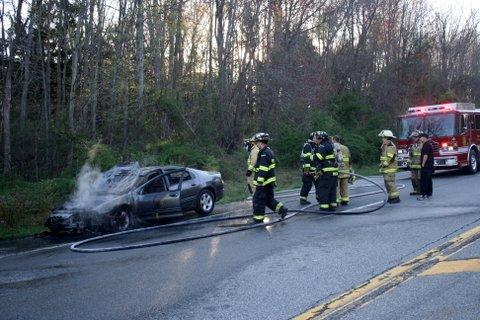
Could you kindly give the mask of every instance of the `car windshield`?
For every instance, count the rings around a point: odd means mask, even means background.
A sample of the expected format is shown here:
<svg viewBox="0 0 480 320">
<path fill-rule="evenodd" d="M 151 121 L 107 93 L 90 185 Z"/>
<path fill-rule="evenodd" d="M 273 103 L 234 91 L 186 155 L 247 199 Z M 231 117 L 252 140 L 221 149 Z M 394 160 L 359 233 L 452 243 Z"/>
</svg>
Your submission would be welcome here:
<svg viewBox="0 0 480 320">
<path fill-rule="evenodd" d="M 119 195 L 128 192 L 136 186 L 139 180 L 140 174 L 140 170 L 138 165 L 130 165 L 132 166 L 120 167 L 115 167 L 109 170 L 102 174 L 101 178 L 95 181 L 94 188 L 98 194 L 112 194 Z"/>
<path fill-rule="evenodd" d="M 441 137 L 442 136 L 449 136 L 454 135 L 456 131 L 455 120 L 456 119 L 455 114 L 451 113 L 447 114 L 440 114 L 420 116 L 400 118 L 398 124 L 398 139 L 407 139 L 414 130 L 421 130 L 425 132 L 431 136 Z"/>
</svg>

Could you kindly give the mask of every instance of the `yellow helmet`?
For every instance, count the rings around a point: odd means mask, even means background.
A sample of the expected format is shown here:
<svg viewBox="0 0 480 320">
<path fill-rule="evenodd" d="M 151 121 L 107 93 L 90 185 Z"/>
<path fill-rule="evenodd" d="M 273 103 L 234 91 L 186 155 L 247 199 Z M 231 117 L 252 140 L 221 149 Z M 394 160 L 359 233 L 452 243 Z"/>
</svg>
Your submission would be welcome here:
<svg viewBox="0 0 480 320">
<path fill-rule="evenodd" d="M 394 133 L 390 130 L 382 130 L 378 135 L 379 137 L 384 138 L 397 138 L 392 134 Z"/>
</svg>

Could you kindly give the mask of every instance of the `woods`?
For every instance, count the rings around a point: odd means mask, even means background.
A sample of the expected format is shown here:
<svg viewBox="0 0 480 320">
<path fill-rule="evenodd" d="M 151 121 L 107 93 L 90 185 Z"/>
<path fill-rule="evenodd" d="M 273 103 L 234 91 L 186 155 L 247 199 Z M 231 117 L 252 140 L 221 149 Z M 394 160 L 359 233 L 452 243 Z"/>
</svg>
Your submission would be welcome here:
<svg viewBox="0 0 480 320">
<path fill-rule="evenodd" d="M 311 130 L 330 130 L 347 135 L 358 148 L 376 141 L 373 132 L 384 126 L 394 128 L 396 115 L 404 112 L 408 106 L 456 99 L 480 104 L 480 48 L 479 17 L 477 12 L 464 12 L 462 16 L 432 11 L 426 1 L 390 0 L 117 0 L 13 0 L 2 2 L 0 56 L 2 111 L 1 161 L 4 174 L 37 180 L 60 175 L 68 168 L 81 166 L 81 150 L 99 141 L 111 147 L 123 161 L 133 160 L 138 152 L 153 149 L 161 153 L 162 143 L 187 144 L 211 154 L 232 153 L 241 146 L 242 139 L 256 131 L 270 131 L 284 164 L 295 165 L 302 142 Z M 356 160 L 367 159 L 374 152 L 356 150 Z"/>
</svg>

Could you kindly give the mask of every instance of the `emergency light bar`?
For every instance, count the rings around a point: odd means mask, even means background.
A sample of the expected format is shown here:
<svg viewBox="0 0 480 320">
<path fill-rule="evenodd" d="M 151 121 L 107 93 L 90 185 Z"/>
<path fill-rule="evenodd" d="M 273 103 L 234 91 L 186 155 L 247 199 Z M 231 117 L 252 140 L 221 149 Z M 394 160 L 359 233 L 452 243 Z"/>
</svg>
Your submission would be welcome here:
<svg viewBox="0 0 480 320">
<path fill-rule="evenodd" d="M 412 107 L 408 109 L 407 114 L 419 114 L 426 113 L 441 112 L 461 110 L 475 110 L 475 105 L 472 103 L 450 103 L 448 104 L 432 105 L 426 106 Z"/>
</svg>

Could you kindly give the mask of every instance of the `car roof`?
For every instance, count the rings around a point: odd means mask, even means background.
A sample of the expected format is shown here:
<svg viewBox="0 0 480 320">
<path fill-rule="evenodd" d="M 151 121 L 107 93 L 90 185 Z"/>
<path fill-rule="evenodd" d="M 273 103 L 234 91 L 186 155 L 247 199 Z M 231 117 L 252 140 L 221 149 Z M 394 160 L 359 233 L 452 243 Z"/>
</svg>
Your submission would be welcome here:
<svg viewBox="0 0 480 320">
<path fill-rule="evenodd" d="M 140 175 L 144 176 L 156 171 L 169 171 L 179 169 L 181 169 L 185 167 L 170 165 L 167 166 L 155 166 L 141 167 L 140 170 Z"/>
</svg>

